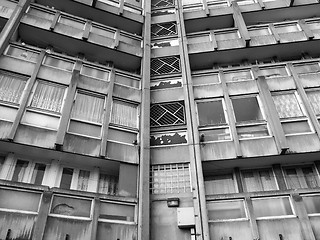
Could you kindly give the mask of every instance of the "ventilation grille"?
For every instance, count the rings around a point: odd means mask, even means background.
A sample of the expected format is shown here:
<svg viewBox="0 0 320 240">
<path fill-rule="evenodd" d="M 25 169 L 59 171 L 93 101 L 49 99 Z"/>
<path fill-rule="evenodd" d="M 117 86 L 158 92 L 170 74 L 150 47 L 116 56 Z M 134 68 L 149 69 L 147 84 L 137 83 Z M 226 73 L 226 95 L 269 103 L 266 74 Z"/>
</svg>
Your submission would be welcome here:
<svg viewBox="0 0 320 240">
<path fill-rule="evenodd" d="M 152 37 L 168 36 L 172 35 L 176 35 L 177 33 L 176 23 L 174 22 L 169 22 L 171 23 L 153 24 L 151 26 L 151 31 Z"/>
<path fill-rule="evenodd" d="M 190 177 L 189 164 L 187 163 L 185 164 L 156 165 L 151 167 L 150 186 L 150 192 L 154 194 L 177 193 L 191 192 L 190 183 Z"/>
<path fill-rule="evenodd" d="M 181 58 L 173 56 L 175 57 L 171 57 L 155 58 L 151 59 L 151 75 L 169 74 L 172 73 L 179 73 L 180 71 L 180 59 Z"/>
<path fill-rule="evenodd" d="M 152 0 L 151 6 L 153 8 L 151 9 L 164 7 L 169 7 L 174 6 L 174 0 Z"/>
<path fill-rule="evenodd" d="M 151 114 L 151 126 L 157 126 L 176 125 L 183 124 L 185 123 L 185 119 L 184 106 L 183 104 L 179 102 L 174 102 L 176 103 L 156 104 L 151 105 L 151 110 L 150 108 Z"/>
</svg>

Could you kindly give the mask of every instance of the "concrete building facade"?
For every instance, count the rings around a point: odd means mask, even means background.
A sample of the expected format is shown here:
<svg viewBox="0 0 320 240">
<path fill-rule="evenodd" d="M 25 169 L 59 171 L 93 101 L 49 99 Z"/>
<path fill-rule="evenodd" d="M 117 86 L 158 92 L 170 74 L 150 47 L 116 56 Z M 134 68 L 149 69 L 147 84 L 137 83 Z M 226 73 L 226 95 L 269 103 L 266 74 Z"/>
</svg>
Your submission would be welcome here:
<svg viewBox="0 0 320 240">
<path fill-rule="evenodd" d="M 191 240 L 289 240 L 320 240 L 320 3 L 316 0 L 147 0 L 0 0 L 0 239 L 31 240 L 163 240 L 168 239 Z"/>
</svg>

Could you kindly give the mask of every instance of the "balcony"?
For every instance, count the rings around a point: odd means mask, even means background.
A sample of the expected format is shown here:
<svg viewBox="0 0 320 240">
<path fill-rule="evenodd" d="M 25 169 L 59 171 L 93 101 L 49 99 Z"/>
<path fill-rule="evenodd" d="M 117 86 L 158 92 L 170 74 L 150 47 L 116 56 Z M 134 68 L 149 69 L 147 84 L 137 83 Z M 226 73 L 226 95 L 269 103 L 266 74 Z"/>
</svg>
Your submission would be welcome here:
<svg viewBox="0 0 320 240">
<path fill-rule="evenodd" d="M 142 10 L 142 1 L 128 0 L 100 0 L 96 1 L 90 0 L 69 0 L 63 1 L 40 0 L 35 1 L 35 2 L 45 6 L 49 6 L 56 9 L 78 16 L 93 20 L 102 24 L 107 25 L 133 33 L 141 35 L 142 30 L 143 21 Z"/>
</svg>

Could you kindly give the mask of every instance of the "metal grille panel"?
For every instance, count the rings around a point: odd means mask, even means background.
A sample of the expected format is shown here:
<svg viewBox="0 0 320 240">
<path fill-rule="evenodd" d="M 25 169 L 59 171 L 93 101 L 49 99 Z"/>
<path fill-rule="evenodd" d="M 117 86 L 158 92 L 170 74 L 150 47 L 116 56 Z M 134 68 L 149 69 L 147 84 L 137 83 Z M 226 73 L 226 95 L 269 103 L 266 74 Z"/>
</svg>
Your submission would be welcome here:
<svg viewBox="0 0 320 240">
<path fill-rule="evenodd" d="M 152 0 L 151 5 L 152 9 L 157 8 L 165 7 L 169 7 L 174 6 L 174 0 Z"/>
<path fill-rule="evenodd" d="M 181 71 L 180 64 L 180 58 L 175 56 L 171 57 L 155 58 L 151 59 L 151 75 L 157 75 L 174 73 L 178 73 Z"/>
<path fill-rule="evenodd" d="M 152 37 L 168 36 L 173 35 L 177 35 L 177 31 L 176 24 L 175 22 L 168 22 L 170 23 L 152 24 L 151 27 L 151 31 Z"/>
<path fill-rule="evenodd" d="M 176 103 L 155 104 L 151 105 L 151 110 L 150 108 L 151 114 L 151 126 L 157 126 L 176 125 L 183 124 L 185 123 L 185 119 L 184 106 L 183 104 L 179 102 L 174 102 Z"/>
<path fill-rule="evenodd" d="M 190 176 L 189 163 L 184 164 L 176 164 L 160 165 L 156 165 L 151 167 L 150 185 L 150 192 L 153 194 L 177 193 L 191 192 Z"/>
</svg>

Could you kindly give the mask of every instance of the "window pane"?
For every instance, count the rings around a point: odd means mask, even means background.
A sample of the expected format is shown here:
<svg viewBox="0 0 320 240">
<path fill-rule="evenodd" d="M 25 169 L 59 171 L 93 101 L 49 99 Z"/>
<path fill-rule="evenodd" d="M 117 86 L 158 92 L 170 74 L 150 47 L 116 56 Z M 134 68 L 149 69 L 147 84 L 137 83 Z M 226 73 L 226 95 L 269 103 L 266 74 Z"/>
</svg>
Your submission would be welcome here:
<svg viewBox="0 0 320 240">
<path fill-rule="evenodd" d="M 231 82 L 247 80 L 252 80 L 253 78 L 250 70 L 244 70 L 246 71 L 241 70 L 243 71 L 235 71 L 225 72 L 224 75 L 225 79 L 227 82 Z"/>
<path fill-rule="evenodd" d="M 101 202 L 100 209 L 100 213 L 99 218 L 102 219 L 114 220 L 131 221 L 131 222 L 134 221 L 134 213 L 135 209 L 133 205 L 115 204 L 111 203 Z"/>
<path fill-rule="evenodd" d="M 32 176 L 31 183 L 38 185 L 41 185 L 42 183 L 42 182 L 44 175 L 46 167 L 46 165 L 44 164 L 36 163 L 35 166 Z"/>
<path fill-rule="evenodd" d="M 309 100 L 314 111 L 316 115 L 319 115 L 320 113 L 320 91 L 308 91 L 307 94 Z"/>
<path fill-rule="evenodd" d="M 71 118 L 75 118 L 78 119 L 92 122 L 101 123 L 103 122 L 104 98 L 88 95 L 81 93 L 77 92 L 76 98 L 71 114 Z"/>
<path fill-rule="evenodd" d="M 27 49 L 19 48 L 14 46 L 10 46 L 6 54 L 11 56 L 27 60 L 34 62 L 36 62 L 39 55 L 39 53 L 31 51 Z"/>
<path fill-rule="evenodd" d="M 235 114 L 236 120 L 238 122 L 246 121 L 263 120 L 263 117 L 260 110 L 258 102 L 256 97 L 247 97 L 245 98 L 236 98 L 232 99 L 232 102 Z"/>
<path fill-rule="evenodd" d="M 219 101 L 202 102 L 198 102 L 197 104 L 198 108 L 199 120 L 199 125 L 204 125 L 219 124 L 226 123 L 225 117 L 224 115 L 224 111 L 221 100 L 217 100 Z"/>
<path fill-rule="evenodd" d="M 258 217 L 278 216 L 289 215 L 293 215 L 293 214 L 290 203 L 289 198 L 270 198 L 268 199 L 252 199 L 252 202 L 255 216 Z"/>
<path fill-rule="evenodd" d="M 244 126 L 237 126 L 237 133 L 240 139 L 247 138 L 258 137 L 269 136 L 269 134 L 268 129 L 266 124 L 264 125 Z"/>
<path fill-rule="evenodd" d="M 277 95 L 272 96 L 274 102 L 278 113 L 280 118 L 286 118 L 295 117 L 304 116 L 304 115 L 300 107 L 297 99 L 295 95 L 296 94 L 290 93 L 289 94 L 285 94 Z"/>
<path fill-rule="evenodd" d="M 190 185 L 191 187 L 190 181 L 189 164 L 169 164 L 167 165 L 156 165 L 152 166 L 151 171 L 151 192 L 154 194 L 177 193 L 190 192 L 191 190 Z"/>
<path fill-rule="evenodd" d="M 285 66 L 281 66 L 283 67 L 264 68 L 260 68 L 260 71 L 263 76 L 268 79 L 268 78 L 281 77 L 288 76 L 288 73 Z"/>
<path fill-rule="evenodd" d="M 105 174 L 100 174 L 98 190 L 99 194 L 100 193 L 111 195 L 117 195 L 118 191 L 118 178 L 117 176 L 113 176 Z"/>
<path fill-rule="evenodd" d="M 48 56 L 47 55 L 44 61 L 44 64 L 47 65 L 58 68 L 64 69 L 70 71 L 74 70 L 73 69 L 74 63 L 61 59 Z"/>
<path fill-rule="evenodd" d="M 200 75 L 192 76 L 193 85 L 196 86 L 196 85 L 207 84 L 213 84 L 218 83 L 220 82 L 219 77 L 217 74 L 212 74 L 208 75 Z"/>
<path fill-rule="evenodd" d="M 78 183 L 77 188 L 78 190 L 87 191 L 89 182 L 90 175 L 90 171 L 80 170 L 79 173 L 78 179 Z"/>
<path fill-rule="evenodd" d="M 207 202 L 207 206 L 208 216 L 209 220 L 224 220 L 231 219 L 246 218 L 246 214 L 244 206 L 244 202 L 240 200 L 236 201 L 216 202 Z"/>
<path fill-rule="evenodd" d="M 63 170 L 60 184 L 60 188 L 65 189 L 70 189 L 72 178 L 73 173 L 73 169 L 69 168 L 63 168 Z"/>
<path fill-rule="evenodd" d="M 281 124 L 285 134 L 289 134 L 302 133 L 311 132 L 311 130 L 307 120 L 303 121 L 299 121 L 287 122 L 282 122 Z"/>
<path fill-rule="evenodd" d="M 11 190 L 9 189 L 0 189 L 0 208 L 9 209 L 20 210 L 36 212 L 38 211 L 41 194 L 28 192 Z M 23 199 L 23 203 L 22 205 L 22 201 Z"/>
<path fill-rule="evenodd" d="M 15 75 L 11 75 L 1 71 L 0 74 L 0 100 L 4 101 L 18 104 L 20 101 L 26 82 L 23 78 L 19 78 L 19 77 Z"/>
<path fill-rule="evenodd" d="M 310 214 L 316 213 L 320 213 L 320 196 L 318 195 L 316 196 L 303 196 L 303 201 L 306 208 L 307 213 Z"/>
<path fill-rule="evenodd" d="M 109 80 L 109 72 L 107 70 L 95 68 L 90 66 L 86 66 L 84 65 L 81 70 L 81 74 L 82 74 L 93 77 L 107 81 Z"/>
<path fill-rule="evenodd" d="M 119 125 L 121 125 L 134 128 L 138 128 L 138 110 L 136 105 L 128 103 L 115 100 L 113 102 L 112 109 L 112 113 L 110 122 Z"/>
<path fill-rule="evenodd" d="M 51 209 L 50 213 L 62 215 L 73 216 L 86 217 L 90 217 L 91 205 L 91 200 L 73 198 L 58 196 L 54 196 L 51 207 Z"/>
<path fill-rule="evenodd" d="M 308 188 L 315 188 L 319 186 L 317 181 L 318 177 L 314 172 L 312 168 L 313 167 L 302 167 L 301 169 Z"/>
<path fill-rule="evenodd" d="M 36 89 L 31 102 L 30 105 L 32 107 L 49 111 L 60 113 L 62 109 L 62 107 L 65 91 L 65 87 L 60 86 L 56 85 L 53 85 L 42 82 L 38 82 Z"/>
<path fill-rule="evenodd" d="M 246 171 L 242 172 L 242 174 L 244 182 L 246 189 L 249 192 L 262 191 L 276 190 L 277 188 L 275 180 L 271 170 L 252 170 L 250 171 Z"/>
<path fill-rule="evenodd" d="M 85 135 L 99 138 L 101 135 L 101 126 L 88 123 L 86 123 L 74 120 L 70 120 L 69 126 L 68 128 L 68 132 L 73 133 Z"/>
<path fill-rule="evenodd" d="M 15 166 L 14 172 L 13 174 L 12 181 L 22 182 L 23 178 L 25 174 L 26 169 L 28 165 L 28 161 L 18 160 Z"/>
<path fill-rule="evenodd" d="M 213 129 L 200 131 L 200 134 L 201 138 L 203 137 L 204 142 L 215 141 L 227 140 L 231 140 L 230 129 L 228 128 L 216 128 L 218 129 Z"/>
<path fill-rule="evenodd" d="M 234 179 L 232 174 L 219 174 L 221 175 L 217 175 L 205 177 L 205 191 L 207 195 L 214 194 L 221 194 L 234 193 L 236 192 L 234 183 Z"/>
<path fill-rule="evenodd" d="M 150 111 L 150 120 L 151 126 L 159 126 L 174 125 L 178 125 L 185 124 L 185 116 L 184 103 L 182 102 L 172 102 L 170 103 L 165 103 L 151 104 Z"/>
<path fill-rule="evenodd" d="M 298 65 L 294 65 L 294 67 L 295 71 L 299 74 L 314 73 L 316 73 L 320 71 L 320 68 L 319 63 L 315 63 L 309 64 L 305 63 L 305 64 Z"/>
<path fill-rule="evenodd" d="M 297 189 L 302 187 L 300 183 L 298 174 L 295 168 L 287 168 L 286 170 L 285 168 L 285 173 L 286 177 L 287 187 L 290 189 Z"/>
</svg>

